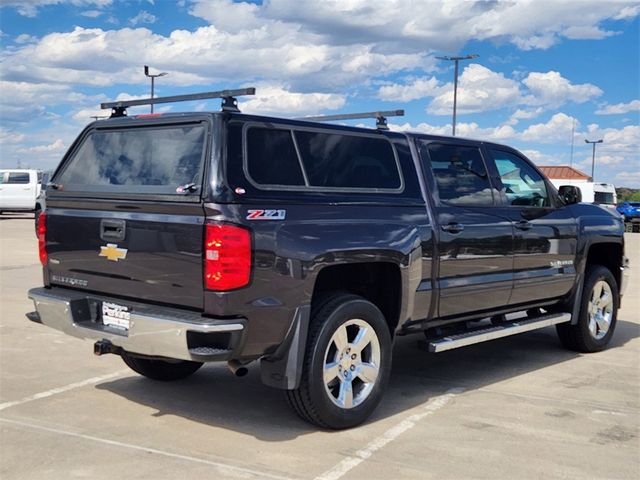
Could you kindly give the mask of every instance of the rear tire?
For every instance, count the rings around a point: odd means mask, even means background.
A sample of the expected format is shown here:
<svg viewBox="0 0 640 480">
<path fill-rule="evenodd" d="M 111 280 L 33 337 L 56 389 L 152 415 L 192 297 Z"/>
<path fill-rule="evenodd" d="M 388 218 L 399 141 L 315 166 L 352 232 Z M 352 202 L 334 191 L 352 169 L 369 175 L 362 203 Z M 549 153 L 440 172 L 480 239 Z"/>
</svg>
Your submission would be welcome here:
<svg viewBox="0 0 640 480">
<path fill-rule="evenodd" d="M 578 319 L 576 324 L 566 323 L 556 325 L 556 330 L 563 345 L 569 349 L 585 353 L 590 353 L 604 350 L 610 342 L 616 327 L 619 298 L 617 284 L 611 272 L 605 267 L 597 265 L 587 267 L 585 276 Z"/>
<path fill-rule="evenodd" d="M 199 362 L 187 361 L 182 360 L 168 361 L 144 358 L 136 356 L 127 352 L 122 352 L 121 356 L 124 363 L 137 373 L 154 380 L 163 381 L 172 381 L 185 378 L 196 372 L 204 363 Z"/>
<path fill-rule="evenodd" d="M 365 421 L 377 407 L 387 386 L 391 368 L 391 335 L 384 316 L 375 305 L 359 296 L 348 294 L 335 294 L 323 300 L 320 306 L 313 311 L 303 367 L 301 382 L 298 389 L 287 391 L 286 396 L 291 406 L 302 419 L 323 428 L 334 429 L 351 428 Z"/>
</svg>

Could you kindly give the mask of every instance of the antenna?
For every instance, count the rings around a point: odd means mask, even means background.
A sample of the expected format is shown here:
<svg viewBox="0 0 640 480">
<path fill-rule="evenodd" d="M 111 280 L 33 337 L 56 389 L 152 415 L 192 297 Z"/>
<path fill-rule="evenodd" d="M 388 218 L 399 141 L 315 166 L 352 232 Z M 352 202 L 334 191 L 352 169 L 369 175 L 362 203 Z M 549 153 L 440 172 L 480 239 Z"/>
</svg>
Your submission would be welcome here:
<svg viewBox="0 0 640 480">
<path fill-rule="evenodd" d="M 163 97 L 151 98 L 135 100 L 124 100 L 112 102 L 101 103 L 101 109 L 112 109 L 111 117 L 122 117 L 127 116 L 126 109 L 133 106 L 147 105 L 151 105 L 163 103 L 169 103 L 216 98 L 223 99 L 221 111 L 239 112 L 237 99 L 235 97 L 240 96 L 255 95 L 255 87 L 250 88 L 209 92 Z"/>
<path fill-rule="evenodd" d="M 341 120 L 361 119 L 368 118 L 376 118 L 376 128 L 380 130 L 388 130 L 387 119 L 386 117 L 397 116 L 404 116 L 404 110 L 398 109 L 399 110 L 384 111 L 364 112 L 360 113 L 342 114 L 320 116 L 300 117 L 294 120 L 314 121 L 323 122 Z"/>
</svg>

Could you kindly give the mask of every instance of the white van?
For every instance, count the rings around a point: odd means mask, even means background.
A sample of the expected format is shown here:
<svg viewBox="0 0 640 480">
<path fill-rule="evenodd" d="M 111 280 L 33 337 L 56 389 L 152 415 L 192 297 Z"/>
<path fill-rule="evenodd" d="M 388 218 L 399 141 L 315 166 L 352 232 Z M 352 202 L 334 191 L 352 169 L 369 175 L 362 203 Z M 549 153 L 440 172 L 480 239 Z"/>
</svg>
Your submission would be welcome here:
<svg viewBox="0 0 640 480">
<path fill-rule="evenodd" d="M 36 200 L 40 193 L 41 188 L 42 172 L 30 169 L 4 169 L 0 171 L 0 213 L 10 211 L 34 211 L 36 208 Z"/>
<path fill-rule="evenodd" d="M 602 206 L 615 209 L 617 205 L 617 196 L 614 184 L 591 182 L 577 181 L 557 179 L 550 179 L 551 183 L 557 188 L 563 185 L 569 185 L 578 187 L 581 191 L 583 203 L 590 203 L 602 205 Z"/>
</svg>

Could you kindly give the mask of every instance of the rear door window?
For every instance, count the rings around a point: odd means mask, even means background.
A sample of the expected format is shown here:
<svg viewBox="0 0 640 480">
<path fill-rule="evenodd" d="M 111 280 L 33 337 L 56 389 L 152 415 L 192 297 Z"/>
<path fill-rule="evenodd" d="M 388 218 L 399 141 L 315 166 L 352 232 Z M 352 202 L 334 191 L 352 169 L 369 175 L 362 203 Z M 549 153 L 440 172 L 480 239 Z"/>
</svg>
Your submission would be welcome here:
<svg viewBox="0 0 640 480">
<path fill-rule="evenodd" d="M 471 146 L 451 145 L 421 142 L 421 158 L 430 158 L 430 163 L 436 182 L 440 202 L 458 206 L 484 206 L 493 204 L 493 193 L 486 167 L 479 148 Z"/>
<path fill-rule="evenodd" d="M 205 150 L 206 127 L 203 123 L 161 127 L 139 127 L 127 129 L 93 130 L 83 141 L 55 180 L 62 191 L 149 194 L 173 194 L 185 195 L 179 188 L 191 184 L 201 185 L 203 161 Z"/>
</svg>

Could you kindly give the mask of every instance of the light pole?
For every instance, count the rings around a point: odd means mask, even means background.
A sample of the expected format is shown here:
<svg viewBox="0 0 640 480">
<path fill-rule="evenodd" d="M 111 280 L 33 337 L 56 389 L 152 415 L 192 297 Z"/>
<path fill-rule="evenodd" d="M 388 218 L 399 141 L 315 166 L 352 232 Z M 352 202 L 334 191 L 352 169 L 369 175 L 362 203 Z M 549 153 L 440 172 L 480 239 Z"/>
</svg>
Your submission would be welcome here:
<svg viewBox="0 0 640 480">
<path fill-rule="evenodd" d="M 166 72 L 162 72 L 158 74 L 149 74 L 149 67 L 146 65 L 144 65 L 144 70 L 145 76 L 151 78 L 151 98 L 153 101 L 154 95 L 154 84 L 155 78 L 164 76 L 169 74 Z M 150 106 L 151 108 L 151 113 L 153 113 L 154 109 L 153 104 L 152 102 Z"/>
<path fill-rule="evenodd" d="M 602 139 L 595 141 L 590 141 L 586 139 L 585 138 L 585 143 L 593 145 L 592 162 L 591 177 L 591 181 L 594 182 L 595 180 L 594 176 L 595 162 L 595 152 L 596 144 L 599 143 L 603 143 Z"/>
<path fill-rule="evenodd" d="M 477 54 L 470 54 L 472 55 L 458 56 L 453 57 L 449 56 L 435 57 L 438 59 L 443 60 L 454 61 L 455 65 L 454 74 L 454 93 L 453 112 L 452 131 L 452 135 L 455 136 L 456 128 L 456 120 L 457 98 L 457 88 L 458 80 L 459 60 L 467 60 L 474 59 L 480 56 Z"/>
</svg>

